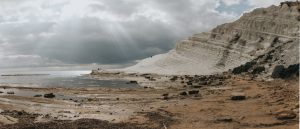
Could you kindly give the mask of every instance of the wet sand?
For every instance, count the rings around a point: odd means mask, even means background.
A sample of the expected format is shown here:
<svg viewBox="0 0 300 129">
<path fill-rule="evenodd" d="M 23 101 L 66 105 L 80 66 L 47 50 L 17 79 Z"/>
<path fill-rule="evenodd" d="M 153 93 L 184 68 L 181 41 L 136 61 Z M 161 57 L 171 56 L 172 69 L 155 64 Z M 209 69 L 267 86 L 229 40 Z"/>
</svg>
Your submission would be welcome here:
<svg viewBox="0 0 300 129">
<path fill-rule="evenodd" d="M 143 86 L 140 88 L 101 88 L 97 87 L 65 88 L 43 88 L 21 87 L 0 87 L 0 91 L 5 92 L 0 94 L 0 120 L 1 128 L 70 128 L 74 129 L 81 128 L 98 128 L 102 129 L 117 128 L 140 128 L 197 129 L 228 129 L 247 128 L 294 129 L 298 128 L 299 116 L 299 83 L 297 79 L 283 80 L 264 81 L 246 76 L 230 76 L 217 81 L 219 83 L 213 83 L 218 79 L 212 78 L 210 84 L 189 84 L 193 79 L 195 80 L 199 77 L 189 76 L 176 76 L 176 78 L 164 76 L 140 76 L 133 75 L 123 79 L 131 80 L 135 80 Z M 47 93 L 54 93 L 55 98 L 46 98 L 34 95 L 43 95 Z M 239 100 L 232 100 L 232 96 L 243 96 L 246 98 Z M 15 91 L 15 94 L 7 94 L 8 91 Z M 103 79 L 101 75 L 94 78 Z M 200 91 L 193 93 L 188 91 Z"/>
</svg>

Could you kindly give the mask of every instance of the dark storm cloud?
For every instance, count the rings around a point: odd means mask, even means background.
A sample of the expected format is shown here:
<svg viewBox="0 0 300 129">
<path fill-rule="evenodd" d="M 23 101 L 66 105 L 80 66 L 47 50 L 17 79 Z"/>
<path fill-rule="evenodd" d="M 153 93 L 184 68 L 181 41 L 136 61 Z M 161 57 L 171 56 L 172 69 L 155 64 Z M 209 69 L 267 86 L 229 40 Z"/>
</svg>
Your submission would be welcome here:
<svg viewBox="0 0 300 129">
<path fill-rule="evenodd" d="M 243 2 L 239 0 L 219 0 L 215 1 L 207 0 L 175 0 L 153 0 L 149 1 L 135 0 L 53 0 L 1 0 L 0 7 L 0 66 L 21 65 L 37 65 L 80 64 L 96 63 L 105 64 L 119 63 L 119 64 L 131 62 L 157 54 L 166 52 L 174 47 L 175 43 L 184 38 L 195 33 L 206 31 L 219 24 L 234 20 L 244 11 L 251 7 L 256 7 L 257 1 Z M 227 8 L 240 5 L 246 8 L 239 8 L 239 13 L 234 13 Z M 265 3 L 275 3 L 270 1 Z"/>
</svg>

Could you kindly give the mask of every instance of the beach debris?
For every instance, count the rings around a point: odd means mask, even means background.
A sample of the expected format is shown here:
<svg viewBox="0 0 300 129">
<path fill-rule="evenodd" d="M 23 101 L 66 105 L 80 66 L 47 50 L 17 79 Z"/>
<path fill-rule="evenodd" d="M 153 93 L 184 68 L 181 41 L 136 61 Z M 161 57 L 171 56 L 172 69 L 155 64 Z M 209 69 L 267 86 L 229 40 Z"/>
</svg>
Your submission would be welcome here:
<svg viewBox="0 0 300 129">
<path fill-rule="evenodd" d="M 44 97 L 47 98 L 54 98 L 56 96 L 52 93 L 48 93 L 50 94 L 44 94 Z"/>
<path fill-rule="evenodd" d="M 243 93 L 232 93 L 231 100 L 245 100 L 246 98 L 245 94 Z"/>
<path fill-rule="evenodd" d="M 187 92 L 189 93 L 187 94 L 191 95 L 195 94 L 199 94 L 199 90 L 192 90 Z"/>
<path fill-rule="evenodd" d="M 275 114 L 277 119 L 281 120 L 292 119 L 296 118 L 297 114 L 296 116 L 296 113 L 292 112 L 294 111 L 282 109 L 275 112 Z"/>
<path fill-rule="evenodd" d="M 8 91 L 7 94 L 15 94 L 14 91 Z"/>
</svg>

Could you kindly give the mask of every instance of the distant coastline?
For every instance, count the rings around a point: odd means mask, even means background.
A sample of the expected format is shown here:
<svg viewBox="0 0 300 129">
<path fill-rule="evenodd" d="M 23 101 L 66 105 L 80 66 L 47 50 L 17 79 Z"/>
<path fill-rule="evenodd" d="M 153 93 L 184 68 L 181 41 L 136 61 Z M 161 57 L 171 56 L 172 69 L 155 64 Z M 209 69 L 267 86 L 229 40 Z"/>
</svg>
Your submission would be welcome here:
<svg viewBox="0 0 300 129">
<path fill-rule="evenodd" d="M 47 76 L 51 74 L 6 74 L 4 75 L 0 75 L 3 76 Z"/>
</svg>

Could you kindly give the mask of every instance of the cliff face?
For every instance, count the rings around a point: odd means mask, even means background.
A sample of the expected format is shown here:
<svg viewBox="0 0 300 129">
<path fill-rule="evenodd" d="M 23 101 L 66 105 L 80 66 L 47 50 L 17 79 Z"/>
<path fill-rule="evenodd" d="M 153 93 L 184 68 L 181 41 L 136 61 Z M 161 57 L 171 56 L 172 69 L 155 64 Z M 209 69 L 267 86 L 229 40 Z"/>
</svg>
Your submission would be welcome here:
<svg viewBox="0 0 300 129">
<path fill-rule="evenodd" d="M 177 44 L 176 48 L 165 54 L 157 55 L 143 60 L 136 65 L 125 69 L 128 72 L 152 73 L 165 74 L 211 74 L 225 71 L 232 69 L 253 60 L 260 63 L 255 64 L 266 68 L 266 73 L 269 73 L 278 63 L 287 66 L 299 63 L 299 43 L 300 21 L 300 5 L 298 4 L 289 5 L 285 3 L 280 6 L 273 6 L 266 8 L 262 8 L 256 9 L 249 13 L 245 13 L 240 19 L 234 22 L 220 25 L 213 29 L 211 32 L 196 34 L 184 40 Z"/>
</svg>

